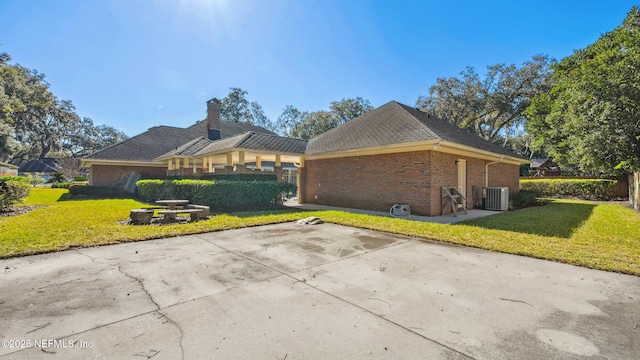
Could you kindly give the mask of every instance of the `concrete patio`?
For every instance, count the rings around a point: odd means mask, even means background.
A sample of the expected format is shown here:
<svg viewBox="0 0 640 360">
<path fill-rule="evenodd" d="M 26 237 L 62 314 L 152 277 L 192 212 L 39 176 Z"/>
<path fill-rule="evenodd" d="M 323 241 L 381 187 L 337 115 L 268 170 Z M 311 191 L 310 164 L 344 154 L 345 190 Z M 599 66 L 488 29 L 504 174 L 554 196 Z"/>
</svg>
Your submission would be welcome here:
<svg viewBox="0 0 640 360">
<path fill-rule="evenodd" d="M 290 223 L 68 251 L 0 261 L 0 359 L 143 359 L 496 359 L 636 359 L 640 350 L 640 278 L 576 267 L 558 263 L 438 243 L 331 224 L 309 226 Z"/>
</svg>

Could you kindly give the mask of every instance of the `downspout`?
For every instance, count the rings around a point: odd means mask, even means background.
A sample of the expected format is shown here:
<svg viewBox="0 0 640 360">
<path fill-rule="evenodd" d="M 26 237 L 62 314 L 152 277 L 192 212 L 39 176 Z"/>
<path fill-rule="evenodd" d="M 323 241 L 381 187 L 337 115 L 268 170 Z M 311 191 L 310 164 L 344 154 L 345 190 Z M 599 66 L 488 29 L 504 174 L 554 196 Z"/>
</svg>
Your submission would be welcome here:
<svg viewBox="0 0 640 360">
<path fill-rule="evenodd" d="M 488 178 L 489 180 L 488 174 L 489 166 L 494 164 L 501 163 L 503 159 L 503 157 L 500 157 L 498 161 L 490 162 L 486 164 L 485 165 L 485 187 L 488 187 Z"/>
</svg>

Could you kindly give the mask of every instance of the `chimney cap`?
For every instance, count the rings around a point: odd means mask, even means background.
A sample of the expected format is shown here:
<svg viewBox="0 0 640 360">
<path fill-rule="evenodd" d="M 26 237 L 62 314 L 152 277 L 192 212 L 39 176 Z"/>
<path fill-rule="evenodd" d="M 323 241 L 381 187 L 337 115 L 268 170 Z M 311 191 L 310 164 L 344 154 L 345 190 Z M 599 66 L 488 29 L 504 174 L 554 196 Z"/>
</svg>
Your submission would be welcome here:
<svg viewBox="0 0 640 360">
<path fill-rule="evenodd" d="M 214 98 L 211 99 L 206 102 L 210 103 L 220 103 L 220 100 L 214 97 Z"/>
</svg>

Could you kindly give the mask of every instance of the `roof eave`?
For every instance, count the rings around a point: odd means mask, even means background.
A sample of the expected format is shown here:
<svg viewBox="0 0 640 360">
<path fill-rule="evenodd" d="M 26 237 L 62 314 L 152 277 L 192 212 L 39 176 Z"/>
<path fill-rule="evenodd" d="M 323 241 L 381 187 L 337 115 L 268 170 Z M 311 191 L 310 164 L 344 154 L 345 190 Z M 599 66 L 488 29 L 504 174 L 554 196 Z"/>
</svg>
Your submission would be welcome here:
<svg viewBox="0 0 640 360">
<path fill-rule="evenodd" d="M 457 143 L 440 139 L 412 142 L 398 143 L 381 146 L 366 147 L 344 150 L 310 154 L 305 155 L 305 160 L 311 160 L 331 158 L 370 155 L 375 155 L 385 153 L 392 153 L 412 151 L 424 151 L 426 150 L 437 151 L 461 155 L 493 161 L 498 161 L 517 165 L 529 163 L 530 161 L 519 157 L 488 151 Z"/>
<path fill-rule="evenodd" d="M 92 165 L 99 165 L 122 166 L 139 166 L 160 167 L 164 167 L 167 165 L 163 163 L 155 161 L 137 161 L 117 160 L 101 159 L 85 158 L 80 159 L 81 167 L 89 167 Z"/>
</svg>

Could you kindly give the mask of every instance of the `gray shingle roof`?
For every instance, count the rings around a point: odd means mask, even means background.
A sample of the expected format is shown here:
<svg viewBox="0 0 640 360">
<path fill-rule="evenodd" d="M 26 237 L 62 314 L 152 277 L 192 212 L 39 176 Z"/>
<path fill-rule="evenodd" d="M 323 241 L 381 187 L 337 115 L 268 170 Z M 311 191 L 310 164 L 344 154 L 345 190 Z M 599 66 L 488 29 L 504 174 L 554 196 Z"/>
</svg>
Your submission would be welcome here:
<svg viewBox="0 0 640 360">
<path fill-rule="evenodd" d="M 56 162 L 56 159 L 50 158 L 45 158 L 39 159 L 30 160 L 23 164 L 19 168 L 19 173 L 36 173 L 34 172 L 48 173 L 57 172 L 58 170 Z"/>
<path fill-rule="evenodd" d="M 507 156 L 521 157 L 509 150 L 487 141 L 478 136 L 420 110 L 392 101 L 360 116 L 343 125 L 326 132 L 310 140 L 306 150 L 306 155 L 312 155 L 360 149 L 431 140 L 444 140 Z"/>
<path fill-rule="evenodd" d="M 242 149 L 283 153 L 303 154 L 306 147 L 307 140 L 282 137 L 277 135 L 249 131 L 244 133 L 230 137 L 214 141 L 204 138 L 197 138 L 162 155 L 156 158 L 157 160 L 169 158 L 175 156 L 195 156 L 208 154 L 229 149 Z"/>
<path fill-rule="evenodd" d="M 207 121 L 203 120 L 187 128 L 181 128 L 166 126 L 162 126 L 154 127 L 143 133 L 106 148 L 88 156 L 84 159 L 119 161 L 152 162 L 158 157 L 191 141 L 198 138 L 207 136 Z M 221 121 L 221 138 L 226 138 L 249 131 L 253 131 L 258 133 L 274 134 L 271 132 L 261 127 L 245 124 Z"/>
<path fill-rule="evenodd" d="M 308 140 L 290 138 L 274 135 L 251 132 L 236 147 L 241 148 L 278 152 L 283 153 L 304 154 Z"/>
</svg>

